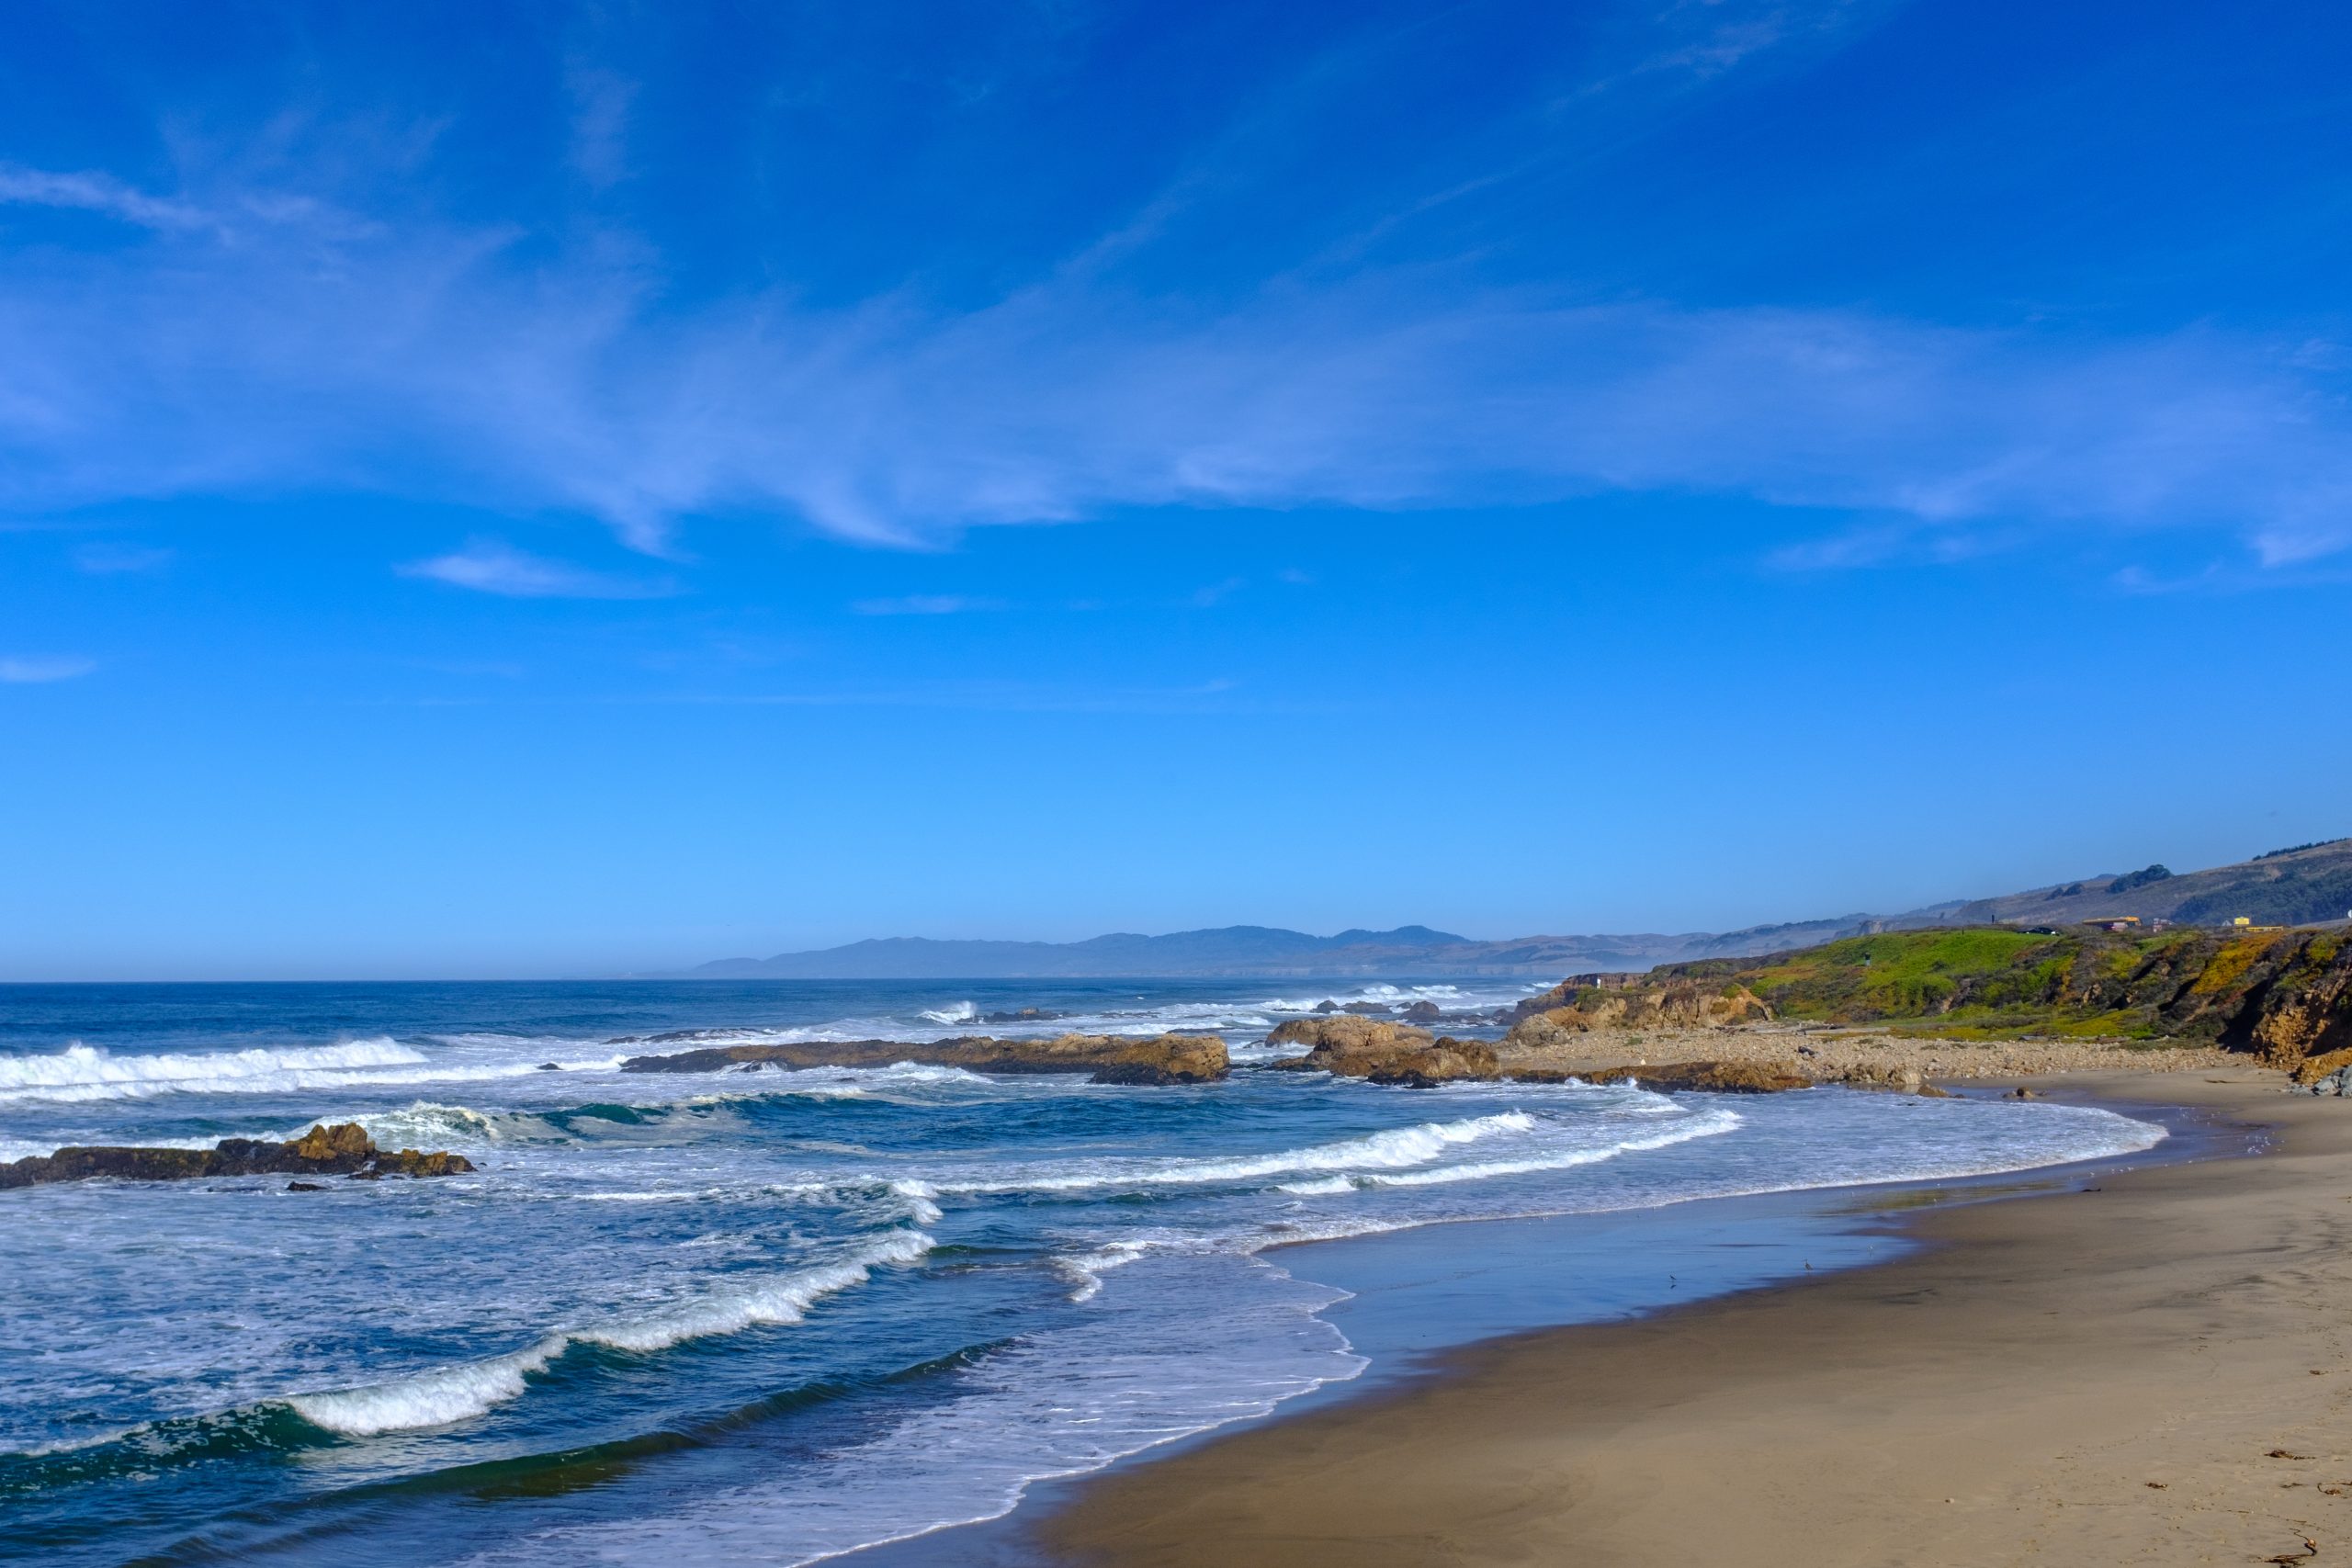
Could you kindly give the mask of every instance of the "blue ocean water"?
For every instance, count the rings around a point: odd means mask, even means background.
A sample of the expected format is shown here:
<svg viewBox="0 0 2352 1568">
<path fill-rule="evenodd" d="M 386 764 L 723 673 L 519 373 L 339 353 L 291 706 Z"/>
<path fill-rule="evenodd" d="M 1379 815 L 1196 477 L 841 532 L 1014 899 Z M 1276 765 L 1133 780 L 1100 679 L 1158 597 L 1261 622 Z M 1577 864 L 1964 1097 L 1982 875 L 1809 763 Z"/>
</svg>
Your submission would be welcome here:
<svg viewBox="0 0 2352 1568">
<path fill-rule="evenodd" d="M 78 1143 L 209 1144 L 223 1136 L 291 1136 L 315 1121 L 360 1120 L 383 1145 L 458 1149 L 481 1168 L 473 1176 L 289 1191 L 283 1179 L 68 1185 L 0 1192 L 0 1243 L 16 1276 L 0 1311 L 0 1560 L 73 1564 L 205 1562 L 636 1563 L 686 1551 L 703 1563 L 793 1564 L 1005 1511 L 1029 1484 L 1268 1410 L 1364 1368 L 1306 1242 L 1513 1216 L 1639 1212 L 1693 1199 L 2026 1169 L 2148 1148 L 2161 1129 L 2092 1108 L 1820 1091 L 1772 1097 L 1668 1096 L 1628 1087 L 1476 1085 L 1417 1091 L 1255 1069 L 1270 1028 L 1328 999 L 1494 1008 L 1521 988 L 1396 982 L 571 983 L 0 987 L 0 1159 Z M 700 1030 L 702 1042 L 1050 1032 L 1216 1030 L 1242 1067 L 1216 1086 L 1131 1089 L 920 1066 L 677 1076 L 622 1075 L 632 1035 Z M 1062 1015 L 1030 1024 L 977 1021 L 1027 1006 Z"/>
</svg>

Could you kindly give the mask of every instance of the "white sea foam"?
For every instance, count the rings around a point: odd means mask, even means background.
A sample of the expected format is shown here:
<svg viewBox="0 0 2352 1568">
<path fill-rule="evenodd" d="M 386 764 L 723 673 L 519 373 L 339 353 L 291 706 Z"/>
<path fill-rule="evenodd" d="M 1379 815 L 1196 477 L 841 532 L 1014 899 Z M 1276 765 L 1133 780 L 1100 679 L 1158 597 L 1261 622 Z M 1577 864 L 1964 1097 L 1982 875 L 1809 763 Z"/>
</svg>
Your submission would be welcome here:
<svg viewBox="0 0 2352 1568">
<path fill-rule="evenodd" d="M 888 1184 L 890 1193 L 905 1201 L 910 1218 L 918 1224 L 936 1224 L 943 1216 L 943 1212 L 934 1200 L 939 1196 L 938 1190 L 927 1182 L 913 1179 L 899 1179 Z"/>
<path fill-rule="evenodd" d="M 1512 1111 L 1485 1116 L 1389 1129 L 1329 1144 L 1253 1156 L 1197 1157 L 1149 1163 L 1105 1162 L 1080 1170 L 1043 1170 L 1006 1180 L 942 1183 L 942 1190 L 953 1192 L 1048 1191 L 1079 1190 L 1107 1186 L 1210 1184 L 1244 1181 L 1296 1171 L 1401 1168 L 1427 1163 L 1453 1146 L 1499 1134 L 1530 1133 L 1537 1127 L 1537 1119 L 1524 1111 Z"/>
<path fill-rule="evenodd" d="M 528 1076 L 542 1070 L 537 1062 L 472 1063 L 433 1058 L 387 1037 L 324 1046 L 251 1049 L 231 1052 L 118 1056 L 97 1048 L 79 1044 L 49 1055 L 0 1057 L 0 1100 L 67 1103 L 140 1099 L 169 1094 L 264 1094 L 326 1089 L 498 1080 Z M 623 1059 L 615 1055 L 556 1064 L 572 1070 L 610 1069 Z"/>
<path fill-rule="evenodd" d="M 899 1231 L 874 1239 L 841 1258 L 777 1276 L 715 1290 L 700 1298 L 647 1314 L 548 1335 L 525 1349 L 491 1359 L 438 1369 L 376 1384 L 295 1395 L 285 1402 L 309 1422 L 341 1435 L 361 1437 L 437 1427 L 479 1416 L 527 1393 L 526 1376 L 543 1371 L 573 1344 L 594 1344 L 636 1353 L 652 1353 L 695 1339 L 736 1333 L 753 1326 L 797 1324 L 818 1300 L 867 1281 L 874 1267 L 918 1263 L 935 1243 L 921 1232 Z"/>
<path fill-rule="evenodd" d="M 244 1050 L 237 1052 L 117 1056 L 102 1049 L 78 1043 L 52 1055 L 0 1057 L 0 1098 L 48 1098 L 40 1091 L 114 1089 L 164 1090 L 185 1089 L 237 1088 L 298 1071 L 411 1066 L 425 1062 L 424 1055 L 384 1037 L 327 1046 Z"/>
<path fill-rule="evenodd" d="M 1686 1122 L 1646 1134 L 1595 1145 L 1532 1154 L 1521 1158 L 1471 1162 L 1410 1171 L 1367 1171 L 1346 1174 L 1314 1182 L 1285 1185 L 1280 1190 L 1299 1195 L 1323 1195 L 1354 1190 L 1366 1186 L 1427 1186 L 1570 1168 L 1602 1162 L 1628 1153 L 1653 1151 L 1698 1139 L 1731 1133 L 1743 1123 L 1736 1111 L 1717 1108 L 1693 1115 Z"/>
<path fill-rule="evenodd" d="M 920 1016 L 943 1025 L 950 1025 L 972 1021 L 979 1016 L 979 1010 L 974 1002 L 964 1000 L 936 1010 L 923 1010 Z"/>
</svg>

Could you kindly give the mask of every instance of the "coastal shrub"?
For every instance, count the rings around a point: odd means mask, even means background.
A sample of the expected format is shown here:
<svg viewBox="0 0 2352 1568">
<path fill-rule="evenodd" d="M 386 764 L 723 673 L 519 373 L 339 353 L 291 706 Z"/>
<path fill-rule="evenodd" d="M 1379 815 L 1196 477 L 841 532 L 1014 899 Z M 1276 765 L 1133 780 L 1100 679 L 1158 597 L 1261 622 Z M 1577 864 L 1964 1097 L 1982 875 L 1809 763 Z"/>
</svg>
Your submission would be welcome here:
<svg viewBox="0 0 2352 1568">
<path fill-rule="evenodd" d="M 2271 944 L 2270 938 L 2264 936 L 2237 939 L 2227 942 L 2204 967 L 2188 988 L 2193 995 L 2211 996 L 2228 989 L 2247 972 Z"/>
</svg>

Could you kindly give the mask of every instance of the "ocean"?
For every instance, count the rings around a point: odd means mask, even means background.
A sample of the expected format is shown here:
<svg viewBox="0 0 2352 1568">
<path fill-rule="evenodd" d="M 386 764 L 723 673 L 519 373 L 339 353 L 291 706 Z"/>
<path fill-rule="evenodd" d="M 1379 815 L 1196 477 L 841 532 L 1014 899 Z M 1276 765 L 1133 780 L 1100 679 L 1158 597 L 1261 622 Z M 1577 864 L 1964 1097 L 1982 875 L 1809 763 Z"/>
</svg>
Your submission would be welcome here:
<svg viewBox="0 0 2352 1568">
<path fill-rule="evenodd" d="M 361 1121 L 380 1145 L 463 1152 L 475 1174 L 289 1190 L 285 1178 L 68 1184 L 0 1192 L 0 1562 L 484 1563 L 797 1564 L 1007 1512 L 1030 1485 L 1270 1411 L 1364 1372 L 1335 1248 L 1288 1245 L 1398 1233 L 1473 1258 L 1503 1220 L 1611 1214 L 1616 1260 L 1690 1201 L 2028 1170 L 2149 1149 L 2163 1129 L 2092 1107 L 1825 1090 L 1758 1097 L 1658 1094 L 1630 1086 L 1457 1085 L 1422 1091 L 1257 1070 L 1272 1027 L 1328 1001 L 1490 1010 L 1532 987 L 1351 981 L 626 982 L 0 987 L 0 1160 L 88 1143 L 208 1145 L 225 1136 L 287 1138 L 318 1122 Z M 625 1056 L 712 1043 L 1061 1032 L 1216 1031 L 1238 1068 L 1220 1085 L 1151 1089 L 921 1066 L 624 1076 Z M 1546 1276 L 1544 1315 L 1566 1322 L 1624 1302 L 1623 1279 L 1598 1258 Z M 1027 1007 L 1059 1016 L 1022 1023 L 981 1021 Z M 684 1031 L 696 1039 L 649 1046 L 624 1037 Z"/>
</svg>

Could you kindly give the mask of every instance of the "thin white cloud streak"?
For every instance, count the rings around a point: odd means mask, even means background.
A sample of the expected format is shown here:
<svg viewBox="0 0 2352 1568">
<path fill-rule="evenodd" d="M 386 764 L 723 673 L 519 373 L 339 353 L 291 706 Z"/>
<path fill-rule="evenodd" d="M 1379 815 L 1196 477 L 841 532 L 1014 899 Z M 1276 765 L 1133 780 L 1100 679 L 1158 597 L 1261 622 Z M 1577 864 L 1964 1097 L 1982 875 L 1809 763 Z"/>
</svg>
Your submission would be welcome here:
<svg viewBox="0 0 2352 1568">
<path fill-rule="evenodd" d="M 400 575 L 434 581 L 452 586 L 508 597 L 616 599 L 659 597 L 673 592 L 671 585 L 591 572 L 566 563 L 522 552 L 497 541 L 476 540 L 458 551 L 397 567 Z"/>
<path fill-rule="evenodd" d="M 1000 610 L 1005 607 L 1001 600 L 954 595 L 918 595 L 891 598 L 866 599 L 854 602 L 852 606 L 854 613 L 868 616 L 933 616 Z"/>
<path fill-rule="evenodd" d="M 175 552 L 169 548 L 106 542 L 83 545 L 73 552 L 73 561 L 79 570 L 95 575 L 141 574 L 162 571 L 175 558 Z"/>
<path fill-rule="evenodd" d="M 164 230 L 183 230 L 199 228 L 209 220 L 201 209 L 185 202 L 151 196 L 105 173 L 47 171 L 0 163 L 0 204 L 36 206 L 89 211 L 143 227 Z"/>
<path fill-rule="evenodd" d="M 97 667 L 95 660 L 79 656 L 0 656 L 0 683 L 23 684 L 51 683 L 77 678 L 93 672 Z"/>
<path fill-rule="evenodd" d="M 21 514 L 122 498 L 348 488 L 594 513 L 638 548 L 661 553 L 684 515 L 782 512 L 853 540 L 907 545 L 966 525 L 1083 519 L 1125 507 L 1180 504 L 1408 508 L 1537 502 L 1612 490 L 1679 491 L 1862 512 L 1937 529 L 2189 525 L 2233 530 L 2274 565 L 2319 557 L 2352 545 L 2352 425 L 2307 350 L 2203 332 L 2104 342 L 1926 325 L 1855 310 L 1569 304 L 1425 273 L 1367 273 L 1318 290 L 1276 281 L 1222 310 L 1120 291 L 1081 269 L 958 314 L 900 295 L 818 310 L 780 291 L 686 306 L 663 299 L 649 265 L 619 245 L 553 264 L 520 260 L 507 233 L 359 223 L 291 203 L 281 220 L 236 236 L 159 231 L 145 248 L 19 271 L 0 295 L 0 507 Z"/>
</svg>

